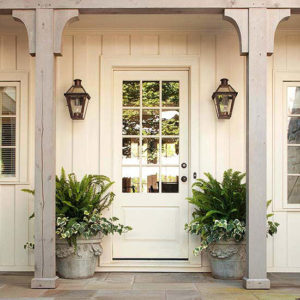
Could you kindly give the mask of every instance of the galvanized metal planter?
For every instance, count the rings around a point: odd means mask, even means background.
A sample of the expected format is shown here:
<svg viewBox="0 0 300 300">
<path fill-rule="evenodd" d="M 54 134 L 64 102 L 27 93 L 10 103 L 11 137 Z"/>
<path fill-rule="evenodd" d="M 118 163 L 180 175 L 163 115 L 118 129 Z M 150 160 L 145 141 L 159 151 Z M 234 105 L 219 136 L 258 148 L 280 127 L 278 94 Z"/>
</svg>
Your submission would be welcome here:
<svg viewBox="0 0 300 300">
<path fill-rule="evenodd" d="M 102 254 L 103 250 L 101 246 L 101 242 L 103 235 L 100 234 L 90 239 L 86 239 L 83 237 L 77 238 L 77 244 L 76 253 L 73 246 L 69 246 L 66 240 L 62 239 L 56 239 L 56 254 L 57 272 L 60 277 L 69 279 L 73 279 L 88 278 L 93 276 L 95 271 L 96 264 L 98 257 Z"/>
<path fill-rule="evenodd" d="M 220 279 L 242 279 L 245 273 L 246 267 L 246 242 L 244 241 L 238 243 L 233 240 L 221 241 L 209 246 L 208 251 L 211 265 L 212 277 Z"/>
</svg>

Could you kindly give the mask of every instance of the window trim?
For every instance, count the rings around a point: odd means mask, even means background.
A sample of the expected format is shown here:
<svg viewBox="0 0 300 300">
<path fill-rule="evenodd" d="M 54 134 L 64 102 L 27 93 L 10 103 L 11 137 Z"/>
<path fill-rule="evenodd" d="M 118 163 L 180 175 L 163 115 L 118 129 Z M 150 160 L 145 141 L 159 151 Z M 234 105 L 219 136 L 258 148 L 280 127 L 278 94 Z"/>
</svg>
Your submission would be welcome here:
<svg viewBox="0 0 300 300">
<path fill-rule="evenodd" d="M 272 129 L 270 134 L 267 140 L 272 140 L 272 151 L 273 155 L 272 162 L 273 160 L 272 166 L 269 166 L 268 171 L 273 174 L 272 183 L 273 205 L 274 211 L 300 211 L 300 203 L 289 204 L 287 195 L 288 183 L 287 149 L 288 145 L 287 138 L 287 122 L 288 114 L 287 91 L 287 86 L 300 86 L 300 72 L 286 72 L 278 71 L 274 73 L 273 90 L 274 90 L 272 119 Z"/>
<path fill-rule="evenodd" d="M 28 73 L 21 71 L 15 71 L 11 72 L 0 72 L 0 86 L 16 86 L 16 97 L 17 101 L 16 110 L 16 177 L 0 177 L 0 185 L 5 184 L 15 184 L 20 183 L 24 184 L 28 183 L 28 155 L 29 151 L 28 146 L 29 145 L 28 138 Z"/>
<path fill-rule="evenodd" d="M 14 145 L 15 153 L 15 176 L 5 177 L 1 177 L 1 173 L 0 176 L 0 180 L 4 182 L 5 181 L 14 181 L 19 179 L 19 167 L 18 167 L 20 163 L 19 159 L 20 145 L 20 83 L 16 81 L 13 82 L 9 81 L 10 82 L 6 81 L 7 82 L 0 81 L 0 87 L 15 87 L 16 89 L 16 112 L 14 116 L 16 120 L 15 124 L 16 128 L 15 139 L 15 147 Z M 1 118 L 6 117 L 10 117 L 10 115 L 0 115 Z M 8 148 L 4 146 L 0 146 L 0 148 L 8 149 Z"/>
</svg>

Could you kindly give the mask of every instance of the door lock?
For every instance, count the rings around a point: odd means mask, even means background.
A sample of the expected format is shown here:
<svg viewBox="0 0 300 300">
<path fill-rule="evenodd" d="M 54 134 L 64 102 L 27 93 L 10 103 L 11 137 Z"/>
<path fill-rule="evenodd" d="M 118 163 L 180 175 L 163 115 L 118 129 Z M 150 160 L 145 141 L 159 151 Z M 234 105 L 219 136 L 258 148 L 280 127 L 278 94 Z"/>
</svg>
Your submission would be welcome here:
<svg viewBox="0 0 300 300">
<path fill-rule="evenodd" d="M 187 181 L 187 177 L 186 176 L 182 176 L 181 179 L 182 182 L 186 182 Z"/>
<path fill-rule="evenodd" d="M 181 165 L 182 168 L 186 168 L 187 166 L 187 165 L 184 161 Z"/>
</svg>

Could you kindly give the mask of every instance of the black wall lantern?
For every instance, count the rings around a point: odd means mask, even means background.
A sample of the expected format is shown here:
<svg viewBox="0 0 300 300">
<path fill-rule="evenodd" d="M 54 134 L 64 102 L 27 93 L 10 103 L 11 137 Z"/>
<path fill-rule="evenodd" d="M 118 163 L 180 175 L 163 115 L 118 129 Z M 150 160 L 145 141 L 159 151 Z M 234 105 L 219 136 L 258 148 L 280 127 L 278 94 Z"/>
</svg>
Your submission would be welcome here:
<svg viewBox="0 0 300 300">
<path fill-rule="evenodd" d="M 64 94 L 66 98 L 69 111 L 71 119 L 76 120 L 83 120 L 85 117 L 86 112 L 89 100 L 90 100 L 90 96 L 89 95 L 82 86 L 81 84 L 81 80 L 79 79 L 75 79 L 74 81 L 74 85 L 72 85 L 70 89 Z"/>
<path fill-rule="evenodd" d="M 230 119 L 231 117 L 235 99 L 238 93 L 228 84 L 228 79 L 224 78 L 222 80 L 221 78 L 221 83 L 215 92 L 213 93 L 212 98 L 215 104 L 216 110 L 217 115 L 218 119 Z"/>
</svg>

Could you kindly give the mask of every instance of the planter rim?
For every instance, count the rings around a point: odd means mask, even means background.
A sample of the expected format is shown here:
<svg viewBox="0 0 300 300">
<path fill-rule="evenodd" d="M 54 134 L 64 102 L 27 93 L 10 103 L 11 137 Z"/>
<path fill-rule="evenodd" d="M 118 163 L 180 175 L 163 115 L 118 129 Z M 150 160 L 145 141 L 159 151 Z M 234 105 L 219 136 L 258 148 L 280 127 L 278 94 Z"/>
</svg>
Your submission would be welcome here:
<svg viewBox="0 0 300 300">
<path fill-rule="evenodd" d="M 221 240 L 211 244 L 214 245 L 223 245 L 221 244 L 226 245 L 244 245 L 246 244 L 246 240 L 245 238 L 239 242 L 238 242 L 231 238 L 232 239 L 225 240 Z"/>
<path fill-rule="evenodd" d="M 89 238 L 86 238 L 83 236 L 82 235 L 77 238 L 77 243 L 82 244 L 99 243 L 100 243 L 103 237 L 103 235 L 102 233 L 98 233 L 98 234 Z M 61 238 L 56 235 L 56 243 L 60 244 L 64 244 L 67 243 L 67 240 Z"/>
</svg>

